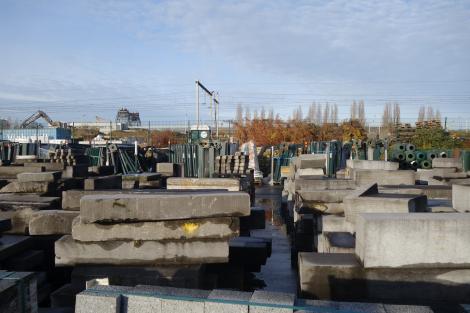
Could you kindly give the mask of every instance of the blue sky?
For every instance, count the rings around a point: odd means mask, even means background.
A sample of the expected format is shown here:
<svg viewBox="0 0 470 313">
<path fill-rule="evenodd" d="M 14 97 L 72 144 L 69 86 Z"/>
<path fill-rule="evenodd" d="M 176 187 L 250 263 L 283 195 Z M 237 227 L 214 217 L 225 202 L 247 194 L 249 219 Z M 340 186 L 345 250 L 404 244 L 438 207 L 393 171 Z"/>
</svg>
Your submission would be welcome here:
<svg viewBox="0 0 470 313">
<path fill-rule="evenodd" d="M 70 121 L 94 120 L 96 116 L 113 119 L 117 108 L 124 107 L 140 112 L 143 120 L 186 120 L 195 118 L 195 79 L 201 80 L 209 89 L 219 91 L 221 104 L 221 118 L 232 118 L 238 102 L 254 111 L 272 108 L 286 118 L 300 104 L 306 112 L 310 102 L 338 104 L 340 118 L 347 117 L 352 100 L 364 99 L 367 117 L 380 119 L 385 101 L 400 102 L 403 118 L 415 118 L 420 105 L 430 105 L 449 118 L 470 118 L 470 1 L 349 1 L 343 0 L 321 1 L 258 1 L 174 0 L 170 1 L 60 0 L 1 0 L 0 8 L 0 117 L 23 118 L 42 108 L 55 119 Z M 209 118 L 208 100 L 201 96 L 203 119 Z"/>
</svg>

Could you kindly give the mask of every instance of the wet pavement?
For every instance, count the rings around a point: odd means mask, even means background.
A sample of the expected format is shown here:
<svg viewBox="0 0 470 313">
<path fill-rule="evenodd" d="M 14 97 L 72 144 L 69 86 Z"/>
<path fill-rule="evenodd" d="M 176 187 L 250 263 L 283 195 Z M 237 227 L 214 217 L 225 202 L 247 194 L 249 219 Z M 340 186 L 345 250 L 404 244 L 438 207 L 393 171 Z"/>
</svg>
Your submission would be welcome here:
<svg viewBox="0 0 470 313">
<path fill-rule="evenodd" d="M 272 237 L 272 255 L 267 261 L 266 265 L 262 266 L 261 272 L 256 273 L 256 278 L 264 283 L 265 287 L 260 288 L 264 290 L 293 293 L 297 294 L 297 274 L 295 270 L 291 268 L 290 253 L 290 246 L 289 239 L 286 234 L 285 227 L 279 213 L 281 202 L 281 190 L 280 186 L 268 187 L 263 186 L 256 189 L 256 205 L 264 207 L 266 211 L 266 228 L 263 230 L 253 230 L 251 236 Z"/>
</svg>

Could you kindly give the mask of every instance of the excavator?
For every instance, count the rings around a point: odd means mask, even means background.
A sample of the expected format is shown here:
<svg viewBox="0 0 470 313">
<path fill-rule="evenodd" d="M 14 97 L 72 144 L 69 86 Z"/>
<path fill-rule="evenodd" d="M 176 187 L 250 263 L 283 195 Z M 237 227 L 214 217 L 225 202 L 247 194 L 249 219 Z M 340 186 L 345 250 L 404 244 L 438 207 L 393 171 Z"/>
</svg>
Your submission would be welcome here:
<svg viewBox="0 0 470 313">
<path fill-rule="evenodd" d="M 40 118 L 42 118 L 50 125 L 48 126 L 55 127 L 66 128 L 68 124 L 57 121 L 53 121 L 44 111 L 38 110 L 38 111 L 23 121 L 21 125 L 19 126 L 22 128 L 26 128 L 31 124 Z"/>
</svg>

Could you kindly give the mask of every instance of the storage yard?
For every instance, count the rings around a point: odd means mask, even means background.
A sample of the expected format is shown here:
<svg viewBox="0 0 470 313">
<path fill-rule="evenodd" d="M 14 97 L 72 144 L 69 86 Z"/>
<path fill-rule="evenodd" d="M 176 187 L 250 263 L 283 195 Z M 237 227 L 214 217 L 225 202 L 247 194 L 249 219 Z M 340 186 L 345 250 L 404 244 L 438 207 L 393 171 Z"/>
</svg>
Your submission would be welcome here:
<svg viewBox="0 0 470 313">
<path fill-rule="evenodd" d="M 154 312 L 179 312 L 185 310 L 201 312 L 335 312 L 463 312 L 470 298 L 470 203 L 469 172 L 464 170 L 465 156 L 452 158 L 446 153 L 428 152 L 431 167 L 424 169 L 413 169 L 398 160 L 397 155 L 412 154 L 413 146 L 398 145 L 392 149 L 393 161 L 369 160 L 351 155 L 342 161 L 347 146 L 335 147 L 333 142 L 326 145 L 331 153 L 306 153 L 291 157 L 278 185 L 270 186 L 264 181 L 255 182 L 251 156 L 233 147 L 223 149 L 199 146 L 199 153 L 215 163 L 194 164 L 194 170 L 180 169 L 188 163 L 156 163 L 155 172 L 137 172 L 141 165 L 137 158 L 132 169 L 124 162 L 132 163 L 132 154 L 124 158 L 125 146 L 106 147 L 95 150 L 75 148 L 49 148 L 47 158 L 37 157 L 34 144 L 4 144 L 1 165 L 0 216 L 1 312 Z M 104 159 L 114 159 L 114 165 L 102 165 Z M 192 145 L 173 148 L 183 153 Z M 272 159 L 272 166 L 282 163 L 280 159 Z"/>
</svg>

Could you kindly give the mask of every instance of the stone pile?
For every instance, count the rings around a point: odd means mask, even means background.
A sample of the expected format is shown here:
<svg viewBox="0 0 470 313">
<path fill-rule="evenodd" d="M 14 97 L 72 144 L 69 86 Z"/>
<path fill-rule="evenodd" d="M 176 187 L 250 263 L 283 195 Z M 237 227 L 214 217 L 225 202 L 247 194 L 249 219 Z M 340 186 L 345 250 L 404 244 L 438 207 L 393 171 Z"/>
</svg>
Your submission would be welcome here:
<svg viewBox="0 0 470 313">
<path fill-rule="evenodd" d="M 244 175 L 248 174 L 249 156 L 244 154 L 241 152 L 236 152 L 235 155 L 222 155 L 216 157 L 214 169 L 215 173 L 221 176 L 232 175 Z"/>
<path fill-rule="evenodd" d="M 99 264 L 130 265 L 143 265 L 221 263 L 227 262 L 229 255 L 229 240 L 239 234 L 239 217 L 250 215 L 250 200 L 248 194 L 241 192 L 179 192 L 133 193 L 90 195 L 83 196 L 80 201 L 80 214 L 72 224 L 72 236 L 64 236 L 55 243 L 56 265 Z"/>
</svg>

